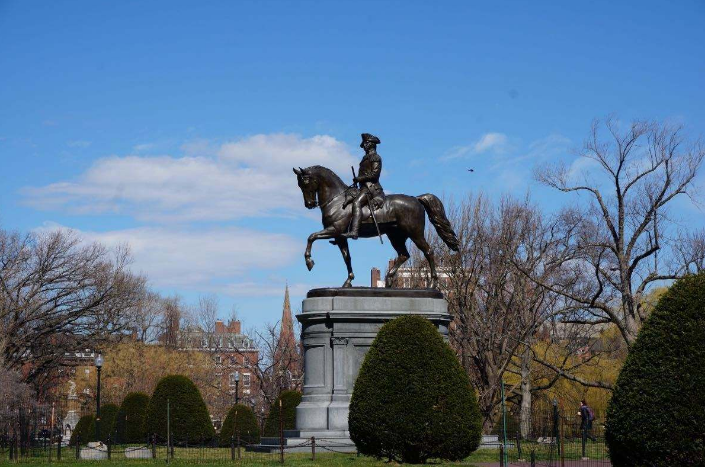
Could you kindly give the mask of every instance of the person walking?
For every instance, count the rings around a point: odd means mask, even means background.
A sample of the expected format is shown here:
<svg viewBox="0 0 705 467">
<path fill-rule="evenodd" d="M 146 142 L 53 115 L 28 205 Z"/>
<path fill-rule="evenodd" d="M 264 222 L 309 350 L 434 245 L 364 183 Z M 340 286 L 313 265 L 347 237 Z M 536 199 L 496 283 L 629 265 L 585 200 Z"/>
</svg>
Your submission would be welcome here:
<svg viewBox="0 0 705 467">
<path fill-rule="evenodd" d="M 587 439 L 591 439 L 593 442 L 597 441 L 595 437 L 591 433 L 593 422 L 595 418 L 593 410 L 588 406 L 586 401 L 584 398 L 580 403 L 580 408 L 578 413 L 581 417 L 581 421 L 582 443 L 583 457 L 585 457 L 585 446 Z"/>
</svg>

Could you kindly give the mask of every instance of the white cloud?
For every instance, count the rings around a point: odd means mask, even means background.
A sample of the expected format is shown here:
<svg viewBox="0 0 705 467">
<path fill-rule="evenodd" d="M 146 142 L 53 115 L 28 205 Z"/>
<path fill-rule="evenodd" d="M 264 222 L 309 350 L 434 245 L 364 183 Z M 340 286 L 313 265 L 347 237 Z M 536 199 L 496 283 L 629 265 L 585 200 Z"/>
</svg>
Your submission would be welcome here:
<svg viewBox="0 0 705 467">
<path fill-rule="evenodd" d="M 548 160 L 566 153 L 571 143 L 571 140 L 559 134 L 551 134 L 545 137 L 535 140 L 529 144 L 526 150 L 515 156 L 496 158 L 494 168 L 508 167 L 512 169 L 516 168 L 519 164 L 526 165 L 529 170 L 537 162 Z"/>
<path fill-rule="evenodd" d="M 134 146 L 133 147 L 133 151 L 136 152 L 143 152 L 151 150 L 155 148 L 157 144 L 151 143 L 141 143 L 143 144 L 138 144 Z"/>
<path fill-rule="evenodd" d="M 458 146 L 451 149 L 442 159 L 445 160 L 453 159 L 469 155 L 476 155 L 491 152 L 495 154 L 501 154 L 506 152 L 509 148 L 509 142 L 507 136 L 502 133 L 487 133 L 483 135 L 475 142 L 465 146 Z"/>
<path fill-rule="evenodd" d="M 100 159 L 74 181 L 62 181 L 42 187 L 31 187 L 23 190 L 27 204 L 36 208 L 62 210 L 77 214 L 119 213 L 129 215 L 143 221 L 173 221 L 228 220 L 259 215 L 301 213 L 302 198 L 291 167 L 298 166 L 325 165 L 344 176 L 349 166 L 357 162 L 344 144 L 329 136 L 317 136 L 306 138 L 290 134 L 271 134 L 254 136 L 213 148 L 214 155 L 160 156 L 149 157 L 133 155 L 122 157 L 113 156 Z M 189 153 L 206 151 L 203 141 L 183 148 Z"/>
<path fill-rule="evenodd" d="M 96 241 L 110 248 L 128 244 L 135 260 L 131 266 L 133 271 L 146 274 L 152 284 L 162 287 L 179 287 L 187 289 L 228 291 L 232 287 L 234 292 L 246 286 L 231 281 L 235 278 L 241 278 L 247 284 L 248 273 L 254 269 L 268 269 L 277 270 L 300 256 L 302 244 L 286 234 L 269 233 L 234 227 L 222 227 L 203 230 L 147 227 L 104 232 L 75 231 L 83 241 L 91 242 Z M 49 223 L 38 230 L 52 230 L 67 228 L 57 224 Z M 223 287 L 222 283 L 230 284 Z"/>
</svg>

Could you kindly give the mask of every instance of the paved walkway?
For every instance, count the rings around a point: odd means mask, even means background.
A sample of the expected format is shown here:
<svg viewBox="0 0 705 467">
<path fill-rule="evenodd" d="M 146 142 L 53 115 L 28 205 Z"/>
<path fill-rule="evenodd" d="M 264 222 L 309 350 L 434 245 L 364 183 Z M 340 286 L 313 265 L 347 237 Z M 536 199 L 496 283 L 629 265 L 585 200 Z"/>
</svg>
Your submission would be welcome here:
<svg viewBox="0 0 705 467">
<path fill-rule="evenodd" d="M 536 461 L 536 467 L 611 467 L 611 464 L 609 460 L 594 460 L 565 460 L 563 465 L 560 461 Z M 500 462 L 480 463 L 474 463 L 472 464 L 478 467 L 500 467 Z M 528 462 L 509 462 L 508 467 L 527 467 L 531 464 Z"/>
</svg>

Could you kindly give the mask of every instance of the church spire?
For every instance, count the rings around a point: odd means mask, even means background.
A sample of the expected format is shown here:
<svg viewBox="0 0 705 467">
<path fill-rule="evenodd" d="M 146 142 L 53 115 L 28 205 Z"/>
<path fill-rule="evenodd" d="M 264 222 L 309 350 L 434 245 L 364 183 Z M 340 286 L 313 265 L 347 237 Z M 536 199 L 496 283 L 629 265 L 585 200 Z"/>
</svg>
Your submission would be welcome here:
<svg viewBox="0 0 705 467">
<path fill-rule="evenodd" d="M 291 310 L 289 294 L 288 283 L 287 284 L 285 290 L 280 333 L 280 340 L 284 339 L 286 341 L 291 342 L 295 342 L 294 338 L 293 325 L 293 320 Z"/>
<path fill-rule="evenodd" d="M 291 309 L 288 285 L 287 283 L 285 290 L 284 300 L 280 328 L 280 333 L 275 354 L 275 360 L 278 371 L 282 376 L 280 384 L 285 388 L 295 389 L 300 384 L 301 362 L 298 346 L 294 333 L 293 320 Z"/>
</svg>

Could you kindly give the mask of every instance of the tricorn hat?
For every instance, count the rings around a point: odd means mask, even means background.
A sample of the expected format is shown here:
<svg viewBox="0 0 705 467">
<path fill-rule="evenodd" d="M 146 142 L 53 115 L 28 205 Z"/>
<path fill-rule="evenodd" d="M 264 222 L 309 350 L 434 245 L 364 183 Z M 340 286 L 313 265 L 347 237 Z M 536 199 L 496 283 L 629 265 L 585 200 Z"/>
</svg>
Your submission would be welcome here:
<svg viewBox="0 0 705 467">
<path fill-rule="evenodd" d="M 378 137 L 368 133 L 363 133 L 362 135 L 361 133 L 362 141 L 360 145 L 361 149 L 363 147 L 363 143 L 367 141 L 371 142 L 375 144 L 381 144 L 381 142 Z"/>
</svg>

